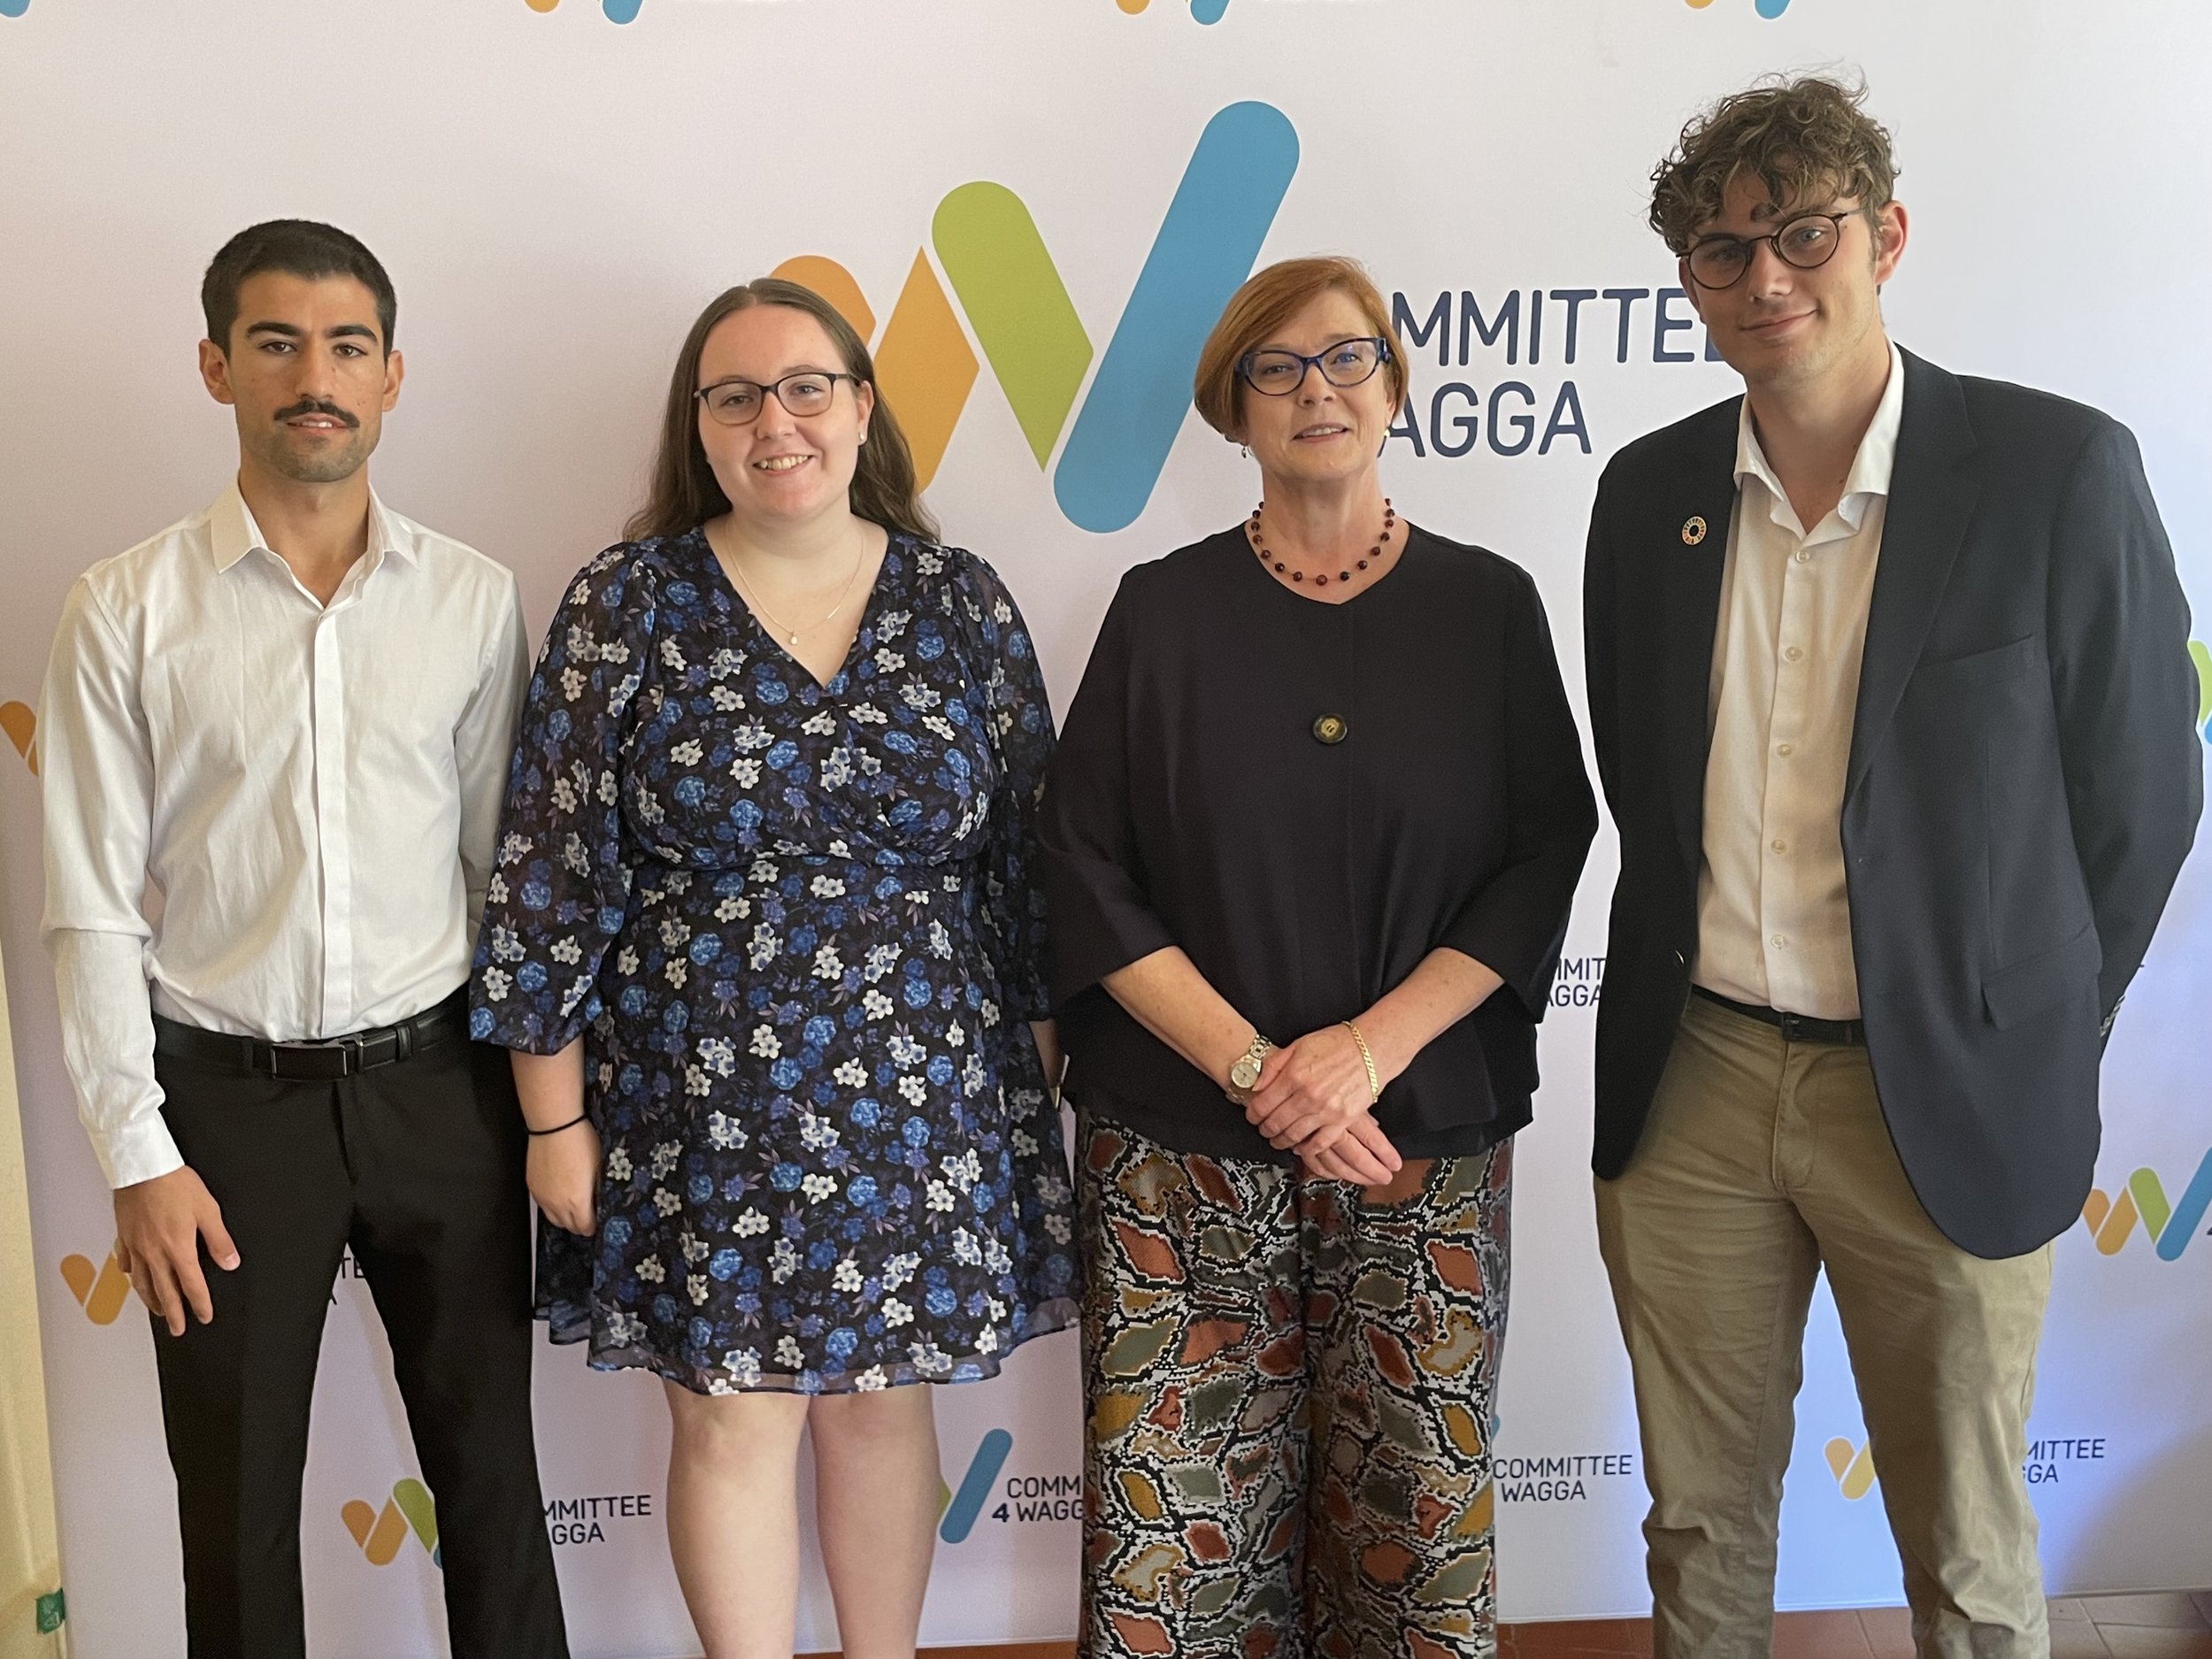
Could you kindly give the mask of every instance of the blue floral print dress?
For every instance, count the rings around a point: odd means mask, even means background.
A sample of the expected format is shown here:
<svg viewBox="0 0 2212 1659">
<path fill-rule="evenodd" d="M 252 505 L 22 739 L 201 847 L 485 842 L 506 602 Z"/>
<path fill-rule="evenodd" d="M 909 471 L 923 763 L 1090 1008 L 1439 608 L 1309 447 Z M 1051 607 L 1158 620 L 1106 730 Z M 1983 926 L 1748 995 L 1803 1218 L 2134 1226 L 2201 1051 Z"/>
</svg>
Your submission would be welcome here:
<svg viewBox="0 0 2212 1659">
<path fill-rule="evenodd" d="M 552 626 L 528 693 L 476 959 L 470 1020 L 473 1037 L 539 1054 L 585 1039 L 585 1100 L 605 1152 L 594 1239 L 540 1224 L 538 1303 L 557 1342 L 588 1339 L 595 1368 L 647 1367 L 694 1390 L 831 1392 L 991 1376 L 1014 1345 L 1075 1320 L 1071 1195 L 1060 1127 L 1025 1022 L 1048 1016 L 1033 811 L 1054 735 L 1044 686 L 1023 621 L 994 572 L 975 556 L 894 533 L 844 665 L 820 685 L 753 618 L 697 530 L 610 548 L 577 575 Z"/>
</svg>

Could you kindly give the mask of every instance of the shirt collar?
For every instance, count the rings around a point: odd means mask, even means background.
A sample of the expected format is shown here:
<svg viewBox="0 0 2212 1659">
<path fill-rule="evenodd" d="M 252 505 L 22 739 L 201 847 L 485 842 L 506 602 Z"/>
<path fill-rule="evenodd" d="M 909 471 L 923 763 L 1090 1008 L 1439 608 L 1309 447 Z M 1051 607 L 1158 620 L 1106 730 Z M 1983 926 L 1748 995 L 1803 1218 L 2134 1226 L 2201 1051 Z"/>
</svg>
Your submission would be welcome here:
<svg viewBox="0 0 2212 1659">
<path fill-rule="evenodd" d="M 248 553 L 258 549 L 273 555 L 234 477 L 208 511 L 211 562 L 218 572 L 227 572 Z M 418 562 L 418 551 L 411 535 L 406 534 L 372 488 L 365 555 L 374 557 L 385 555 L 397 556 L 411 565 Z"/>
<path fill-rule="evenodd" d="M 1855 531 L 1860 526 L 1870 498 L 1889 495 L 1902 414 L 1905 377 L 1900 349 L 1893 342 L 1889 347 L 1890 368 L 1883 395 L 1855 457 L 1836 511 Z M 1765 487 L 1779 511 L 1786 511 L 1787 495 L 1757 440 L 1747 396 L 1740 407 L 1734 476 L 1740 487 L 1746 479 L 1755 479 Z"/>
</svg>

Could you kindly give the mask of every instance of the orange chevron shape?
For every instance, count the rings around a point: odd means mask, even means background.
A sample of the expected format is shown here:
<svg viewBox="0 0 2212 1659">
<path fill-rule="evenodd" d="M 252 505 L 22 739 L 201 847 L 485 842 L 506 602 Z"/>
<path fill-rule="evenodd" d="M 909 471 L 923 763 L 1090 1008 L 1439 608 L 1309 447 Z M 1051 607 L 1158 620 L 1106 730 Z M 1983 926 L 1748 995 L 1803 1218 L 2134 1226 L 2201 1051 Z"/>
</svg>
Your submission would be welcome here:
<svg viewBox="0 0 2212 1659">
<path fill-rule="evenodd" d="M 911 449 L 918 490 L 932 483 L 981 366 L 926 253 L 918 252 L 901 293 L 872 349 L 880 394 L 895 415 Z M 829 303 L 864 340 L 872 334 L 876 319 L 856 280 L 840 263 L 819 256 L 799 256 L 778 265 L 771 275 L 806 286 Z"/>
<path fill-rule="evenodd" d="M 0 704 L 0 728 L 26 761 L 34 775 L 38 773 L 38 764 L 34 746 L 36 725 L 35 713 L 29 706 L 19 701 L 10 701 Z"/>
<path fill-rule="evenodd" d="M 131 1284 L 111 1251 L 97 1268 L 87 1256 L 72 1254 L 58 1263 L 61 1275 L 87 1315 L 95 1324 L 105 1325 L 115 1322 L 128 1297 Z"/>
<path fill-rule="evenodd" d="M 876 320 L 856 280 L 841 264 L 823 257 L 809 255 L 786 260 L 771 273 L 772 277 L 804 286 L 827 302 L 865 342 L 873 336 Z"/>
<path fill-rule="evenodd" d="M 368 1504 L 357 1499 L 346 1501 L 342 1509 L 340 1517 L 358 1547 L 365 1548 L 377 1518 L 376 1511 Z"/>
<path fill-rule="evenodd" d="M 360 1513 L 367 1511 L 369 1505 L 351 1500 L 342 1512 L 350 1532 L 354 1532 L 370 1564 L 380 1567 L 389 1564 L 396 1556 L 408 1532 L 407 1521 L 396 1504 L 388 1498 L 372 1525 L 360 1532 Z"/>
<path fill-rule="evenodd" d="M 895 413 L 912 451 L 918 489 L 928 487 L 949 444 L 956 426 L 979 372 L 979 364 L 926 255 L 918 251 L 874 354 L 883 395 Z"/>
<path fill-rule="evenodd" d="M 359 1499 L 347 1501 L 340 1507 L 340 1518 L 372 1566 L 388 1565 L 399 1553 L 411 1530 L 434 1564 L 442 1567 L 434 1502 L 427 1488 L 419 1479 L 410 1477 L 397 1480 L 380 1509 Z"/>
</svg>

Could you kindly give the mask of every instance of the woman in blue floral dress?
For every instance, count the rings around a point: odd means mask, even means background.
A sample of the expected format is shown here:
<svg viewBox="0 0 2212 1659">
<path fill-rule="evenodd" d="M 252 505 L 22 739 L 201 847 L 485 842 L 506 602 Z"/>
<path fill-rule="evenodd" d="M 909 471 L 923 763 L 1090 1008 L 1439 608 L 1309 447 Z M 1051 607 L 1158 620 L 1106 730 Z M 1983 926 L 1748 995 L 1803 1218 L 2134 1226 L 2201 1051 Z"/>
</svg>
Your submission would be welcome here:
<svg viewBox="0 0 2212 1659">
<path fill-rule="evenodd" d="M 531 1187 L 541 1207 L 539 1302 L 557 1341 L 588 1340 L 595 1368 L 648 1367 L 664 1378 L 674 1422 L 668 1519 L 677 1571 L 708 1655 L 789 1648 L 796 1593 L 795 1458 L 801 1426 L 812 1428 L 823 1550 L 847 1655 L 911 1654 L 937 1513 L 938 1471 L 926 1390 L 893 1386 L 987 1378 L 1018 1342 L 1074 1320 L 1071 1194 L 1057 1112 L 1033 837 L 1033 804 L 1054 737 L 1043 683 L 1019 614 L 983 560 L 937 544 L 862 342 L 810 290 L 768 280 L 729 291 L 700 317 L 678 362 L 649 505 L 570 586 L 530 686 L 476 962 L 472 1034 L 511 1048 L 532 1133 Z"/>
</svg>

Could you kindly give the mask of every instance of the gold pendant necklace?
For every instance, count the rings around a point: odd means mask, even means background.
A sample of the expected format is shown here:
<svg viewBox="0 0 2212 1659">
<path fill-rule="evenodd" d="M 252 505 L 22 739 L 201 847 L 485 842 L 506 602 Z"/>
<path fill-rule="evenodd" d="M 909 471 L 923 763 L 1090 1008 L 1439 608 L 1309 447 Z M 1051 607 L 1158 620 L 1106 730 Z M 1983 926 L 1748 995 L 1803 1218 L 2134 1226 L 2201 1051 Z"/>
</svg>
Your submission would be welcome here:
<svg viewBox="0 0 2212 1659">
<path fill-rule="evenodd" d="M 745 598 L 760 618 L 769 624 L 772 633 L 785 634 L 787 644 L 796 646 L 803 632 L 823 626 L 841 612 L 856 580 L 860 565 L 864 560 L 864 548 L 856 557 L 852 569 L 836 603 L 826 614 L 804 629 L 790 627 L 774 616 L 746 578 L 741 567 L 733 557 L 729 565 Z"/>
</svg>

